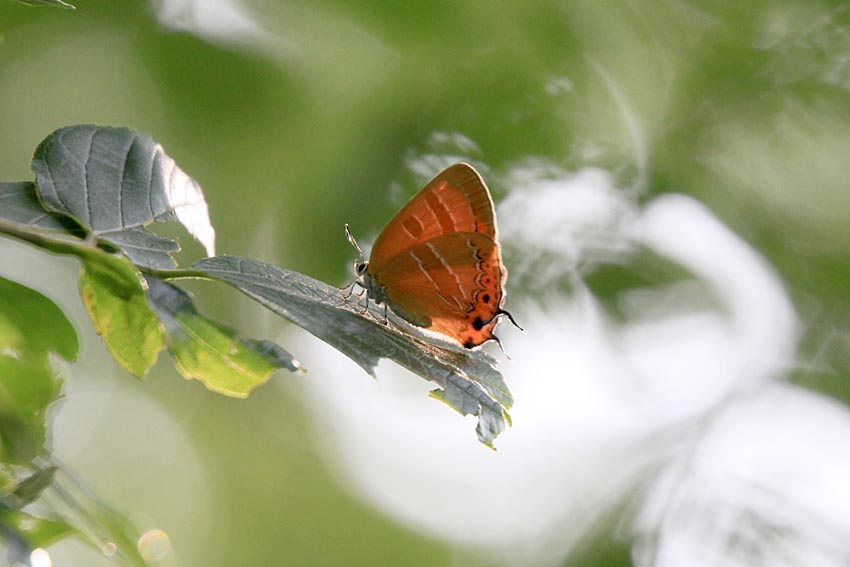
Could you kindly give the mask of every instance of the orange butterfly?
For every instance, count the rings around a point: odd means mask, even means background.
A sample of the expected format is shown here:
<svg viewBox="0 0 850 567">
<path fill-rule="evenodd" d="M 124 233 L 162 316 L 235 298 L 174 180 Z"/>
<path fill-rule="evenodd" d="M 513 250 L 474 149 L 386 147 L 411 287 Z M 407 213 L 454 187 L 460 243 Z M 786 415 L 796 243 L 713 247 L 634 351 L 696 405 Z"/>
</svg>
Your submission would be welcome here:
<svg viewBox="0 0 850 567">
<path fill-rule="evenodd" d="M 519 328 L 511 315 L 503 309 L 507 271 L 502 262 L 492 199 L 483 179 L 471 165 L 459 162 L 439 173 L 392 218 L 375 241 L 368 261 L 363 261 L 363 255 L 346 224 L 346 234 L 362 258 L 355 264 L 357 282 L 376 303 L 387 305 L 398 315 L 412 324 L 447 336 L 467 348 L 473 348 L 489 340 L 498 340 L 493 331 L 501 315 L 505 315 Z"/>
</svg>

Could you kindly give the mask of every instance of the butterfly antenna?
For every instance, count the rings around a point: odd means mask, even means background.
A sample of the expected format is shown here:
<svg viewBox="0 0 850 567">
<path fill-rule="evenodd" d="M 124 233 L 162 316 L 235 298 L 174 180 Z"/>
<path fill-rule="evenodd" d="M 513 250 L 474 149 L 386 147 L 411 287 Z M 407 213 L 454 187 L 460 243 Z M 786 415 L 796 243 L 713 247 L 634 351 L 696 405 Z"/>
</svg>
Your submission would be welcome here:
<svg viewBox="0 0 850 567">
<path fill-rule="evenodd" d="M 524 328 L 523 328 L 515 321 L 513 317 L 508 311 L 502 309 L 498 309 L 497 315 L 502 314 L 502 315 L 506 315 L 512 324 L 522 332 L 526 332 Z"/>
<path fill-rule="evenodd" d="M 356 250 L 361 260 L 364 258 L 362 250 L 353 235 L 351 231 L 348 222 L 345 225 L 345 231 L 347 238 L 350 243 Z"/>
</svg>

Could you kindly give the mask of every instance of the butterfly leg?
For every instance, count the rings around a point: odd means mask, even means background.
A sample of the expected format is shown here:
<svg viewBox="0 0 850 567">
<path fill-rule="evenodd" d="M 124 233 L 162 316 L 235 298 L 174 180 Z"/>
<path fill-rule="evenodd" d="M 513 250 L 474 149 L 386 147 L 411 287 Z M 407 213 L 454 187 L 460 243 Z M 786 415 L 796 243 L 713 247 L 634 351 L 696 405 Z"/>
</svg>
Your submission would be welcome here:
<svg viewBox="0 0 850 567">
<path fill-rule="evenodd" d="M 340 293 L 340 300 L 336 306 L 347 305 L 352 295 L 356 295 L 358 298 L 362 298 L 366 290 L 362 289 L 362 285 L 356 280 L 355 280 L 343 288 L 338 288 Z M 361 287 L 361 291 L 359 293 L 355 293 L 354 290 L 357 286 Z"/>
<path fill-rule="evenodd" d="M 353 292 L 354 288 L 358 283 L 356 279 L 350 283 L 342 288 L 338 288 L 340 293 L 342 297 L 346 300 L 350 298 Z"/>
<path fill-rule="evenodd" d="M 505 350 L 501 341 L 497 336 L 493 335 L 492 336 L 492 340 L 495 341 L 501 351 L 508 360 L 512 360 L 511 358 Z"/>
<path fill-rule="evenodd" d="M 365 287 L 361 292 L 357 294 L 358 300 L 362 300 L 362 308 L 359 314 L 365 316 L 369 315 L 369 298 L 366 292 Z"/>
</svg>

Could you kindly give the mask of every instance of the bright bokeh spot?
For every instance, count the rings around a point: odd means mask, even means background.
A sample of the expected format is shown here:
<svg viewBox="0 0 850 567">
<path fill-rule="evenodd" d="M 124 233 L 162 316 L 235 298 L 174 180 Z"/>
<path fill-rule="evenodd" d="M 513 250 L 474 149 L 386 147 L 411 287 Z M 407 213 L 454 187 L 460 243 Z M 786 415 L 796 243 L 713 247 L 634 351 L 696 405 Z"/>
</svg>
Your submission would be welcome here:
<svg viewBox="0 0 850 567">
<path fill-rule="evenodd" d="M 31 552 L 30 557 L 30 561 L 31 567 L 52 567 L 52 562 L 51 558 L 49 554 L 46 549 L 40 548 L 36 548 Z"/>
<path fill-rule="evenodd" d="M 167 555 L 171 549 L 171 544 L 170 539 L 164 531 L 157 529 L 146 531 L 139 539 L 137 545 L 139 552 L 146 561 L 153 561 L 161 559 Z"/>
</svg>

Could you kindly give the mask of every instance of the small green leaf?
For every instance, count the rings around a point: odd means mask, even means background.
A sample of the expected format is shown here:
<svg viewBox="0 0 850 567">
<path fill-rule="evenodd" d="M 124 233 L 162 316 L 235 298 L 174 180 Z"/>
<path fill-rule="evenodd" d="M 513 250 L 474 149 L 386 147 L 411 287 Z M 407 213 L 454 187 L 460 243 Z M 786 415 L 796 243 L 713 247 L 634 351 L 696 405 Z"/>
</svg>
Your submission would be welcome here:
<svg viewBox="0 0 850 567">
<path fill-rule="evenodd" d="M 22 356 L 45 360 L 48 352 L 55 352 L 70 361 L 75 360 L 79 347 L 76 333 L 72 325 L 60 308 L 48 298 L 33 289 L 0 277 L 0 350 L 8 348 Z"/>
<path fill-rule="evenodd" d="M 431 395 L 464 415 L 477 415 L 479 419 L 477 431 L 480 441 L 489 447 L 510 421 L 507 412 L 513 402 L 511 395 L 491 356 L 481 350 L 470 350 L 445 342 L 437 342 L 389 313 L 390 324 L 384 324 L 382 310 L 373 306 L 365 316 L 360 307 L 345 302 L 338 289 L 298 273 L 248 259 L 229 256 L 221 256 L 197 261 L 193 268 L 229 284 L 343 352 L 372 375 L 380 358 L 388 358 L 441 387 Z"/>
<path fill-rule="evenodd" d="M 148 300 L 166 329 L 166 344 L 177 368 L 186 379 L 199 379 L 209 390 L 235 397 L 245 397 L 256 387 L 266 382 L 275 369 L 284 368 L 293 371 L 300 371 L 300 364 L 282 348 L 267 341 L 239 340 L 233 330 L 205 318 L 196 311 L 190 296 L 181 289 L 152 277 L 148 277 Z"/>
<path fill-rule="evenodd" d="M 23 360 L 10 356 L 0 356 L 0 462 L 21 465 L 28 463 L 43 452 L 45 440 L 45 419 L 47 406 L 56 399 L 61 389 L 61 384 L 46 360 L 42 361 Z"/>
<path fill-rule="evenodd" d="M 15 508 L 21 508 L 25 505 L 35 501 L 40 495 L 43 490 L 49 486 L 56 471 L 56 467 L 50 466 L 38 470 L 34 473 L 22 481 L 13 492 L 13 497 L 17 500 L 18 504 Z"/>
<path fill-rule="evenodd" d="M 0 277 L 0 460 L 5 463 L 25 464 L 43 452 L 45 440 L 45 418 L 47 406 L 56 399 L 61 390 L 61 382 L 52 368 L 48 353 L 56 353 L 68 360 L 75 360 L 78 350 L 77 336 L 71 324 L 57 305 L 41 294 L 29 288 Z"/>
<path fill-rule="evenodd" d="M 18 510 L 1 510 L 0 515 L 0 523 L 12 530 L 24 541 L 29 550 L 40 547 L 46 547 L 63 538 L 78 532 L 65 521 L 41 518 Z"/>
<path fill-rule="evenodd" d="M 89 256 L 85 261 L 80 278 L 80 292 L 97 333 L 101 335 L 114 358 L 132 375 L 143 378 L 154 363 L 164 344 L 158 320 L 147 303 L 141 275 L 132 264 L 120 257 L 103 253 Z"/>
<path fill-rule="evenodd" d="M 137 265 L 160 269 L 172 268 L 175 264 L 170 254 L 178 249 L 174 241 L 149 233 L 144 227 L 155 221 L 177 219 L 205 248 L 208 255 L 214 255 L 215 233 L 210 223 L 207 205 L 199 184 L 183 172 L 151 137 L 128 129 L 89 125 L 76 125 L 58 129 L 49 135 L 36 149 L 32 163 L 40 198 L 46 210 L 71 217 L 96 236 L 121 250 Z"/>
</svg>

